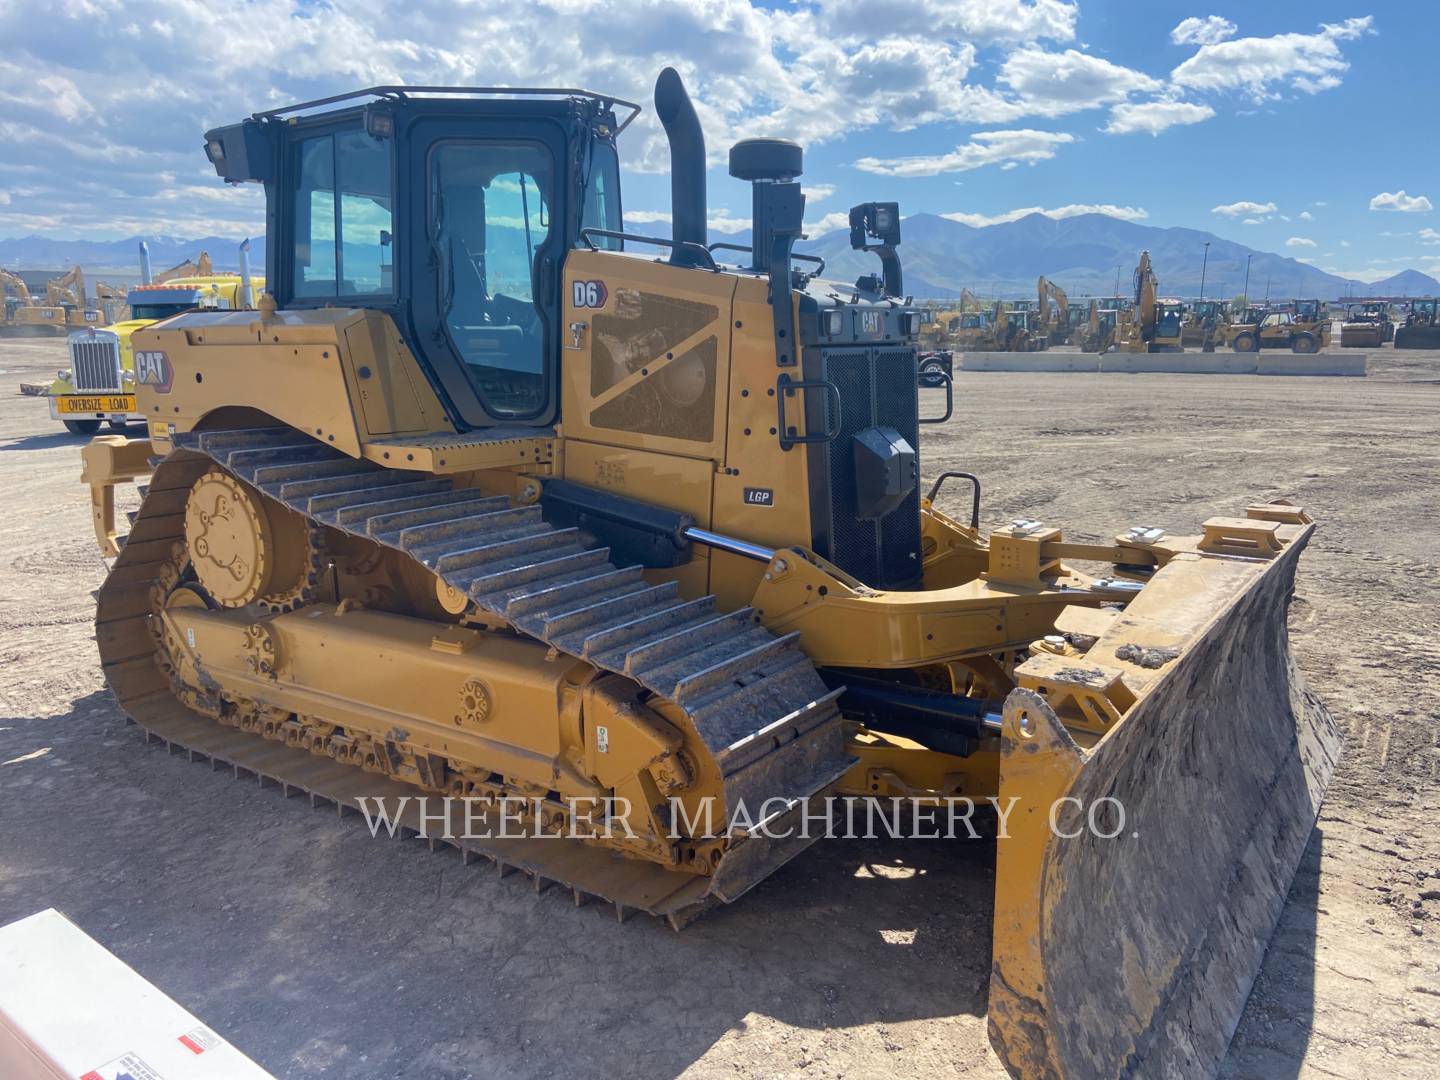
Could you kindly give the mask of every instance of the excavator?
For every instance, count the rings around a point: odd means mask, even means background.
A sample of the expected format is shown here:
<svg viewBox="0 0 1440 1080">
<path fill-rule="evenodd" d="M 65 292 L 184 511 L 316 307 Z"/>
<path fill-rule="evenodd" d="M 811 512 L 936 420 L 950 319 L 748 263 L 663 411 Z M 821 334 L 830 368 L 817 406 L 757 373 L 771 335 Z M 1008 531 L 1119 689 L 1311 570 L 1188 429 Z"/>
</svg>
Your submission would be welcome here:
<svg viewBox="0 0 1440 1080">
<path fill-rule="evenodd" d="M 1092 298 L 1089 302 L 1086 320 L 1075 332 L 1075 342 L 1085 353 L 1106 353 L 1113 343 L 1118 314 L 1117 307 L 1104 307 L 1100 298 Z"/>
<path fill-rule="evenodd" d="M 201 250 L 197 260 L 186 260 L 167 269 L 155 273 L 147 279 L 145 283 L 159 285 L 179 278 L 214 277 L 213 262 L 208 252 Z"/>
<path fill-rule="evenodd" d="M 97 598 L 96 638 L 108 687 L 146 736 L 350 809 L 426 794 L 446 842 L 547 887 L 682 925 L 802 857 L 838 796 L 936 810 L 995 799 L 995 896 L 989 1020 L 992 1043 L 1014 1076 L 1194 1076 L 1212 1073 L 1227 1048 L 1317 814 L 1340 744 L 1335 722 L 1298 676 L 1285 633 L 1297 562 L 1316 525 L 1301 506 L 1266 502 L 1174 534 L 1144 518 L 1093 544 L 1026 516 L 985 532 L 979 478 L 933 465 L 922 487 L 920 431 L 956 412 L 920 410 L 917 309 L 905 296 L 898 203 L 864 202 L 849 210 L 851 247 L 877 261 L 856 283 L 827 281 L 792 251 L 804 228 L 803 149 L 783 139 L 747 139 L 729 150 L 729 175 L 751 187 L 754 245 L 727 263 L 707 243 L 706 151 L 699 121 L 678 73 L 662 71 L 654 105 L 669 142 L 673 229 L 666 239 L 627 232 L 620 212 L 617 140 L 641 108 L 610 95 L 572 89 L 377 87 L 260 113 L 205 134 L 205 155 L 225 181 L 263 183 L 268 201 L 266 290 L 255 311 L 189 311 L 135 332 L 136 395 L 149 438 L 99 437 L 82 451 L 98 543 L 116 557 Z M 144 487 L 124 538 L 115 519 L 116 485 Z M 402 825 L 443 841 L 413 800 L 390 803 Z"/>
<path fill-rule="evenodd" d="M 1408 310 L 1403 323 L 1394 333 L 1394 347 L 1398 349 L 1440 349 L 1440 301 L 1435 298 L 1418 298 L 1408 301 Z"/>
<path fill-rule="evenodd" d="M 15 295 L 13 300 L 6 298 L 6 319 L 0 331 L 9 336 L 57 336 L 66 334 L 70 328 L 71 312 L 78 308 L 84 310 L 84 274 L 76 266 L 65 274 L 46 283 L 46 295 L 43 303 L 39 302 L 19 276 L 9 272 L 3 272 L 3 282 Z M 78 298 L 71 286 L 78 283 L 80 294 Z M 77 325 L 88 325 L 82 321 Z"/>
<path fill-rule="evenodd" d="M 130 309 L 128 301 L 128 288 L 109 285 L 102 281 L 97 281 L 94 286 L 95 299 L 103 315 L 103 324 L 109 326 L 130 318 Z"/>
<path fill-rule="evenodd" d="M 1037 280 L 1037 319 L 1035 329 L 1036 335 L 1043 338 L 1049 346 L 1057 346 L 1066 344 L 1071 332 L 1070 309 L 1068 298 L 1065 291 L 1042 275 Z"/>
<path fill-rule="evenodd" d="M 1107 351 L 1111 345 L 1116 351 L 1154 353 L 1183 351 L 1183 305 L 1177 300 L 1161 300 L 1158 296 L 1158 280 L 1153 271 L 1148 251 L 1141 251 L 1133 277 L 1133 308 L 1118 314 L 1110 345 L 1099 351 Z"/>
<path fill-rule="evenodd" d="M 17 274 L 0 268 L 0 300 L 4 301 L 0 308 L 0 332 L 8 331 L 12 327 L 15 314 L 19 309 L 31 306 L 34 300 L 26 282 Z"/>
</svg>

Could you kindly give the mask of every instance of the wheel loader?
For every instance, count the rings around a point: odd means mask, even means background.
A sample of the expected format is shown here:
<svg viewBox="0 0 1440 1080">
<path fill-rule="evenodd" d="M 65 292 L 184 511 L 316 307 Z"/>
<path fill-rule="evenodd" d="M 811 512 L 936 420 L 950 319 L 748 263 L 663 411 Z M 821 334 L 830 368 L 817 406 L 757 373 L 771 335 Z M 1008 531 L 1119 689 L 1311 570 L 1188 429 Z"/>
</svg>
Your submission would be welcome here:
<svg viewBox="0 0 1440 1080">
<path fill-rule="evenodd" d="M 843 796 L 936 809 L 995 799 L 996 863 L 990 1033 L 999 1055 L 1019 1077 L 1204 1075 L 1222 1058 L 1315 820 L 1339 745 L 1334 722 L 1298 677 L 1285 632 L 1297 561 L 1316 527 L 1302 507 L 1274 502 L 1208 518 L 1189 534 L 1128 522 L 1108 542 L 1076 542 L 1058 527 L 1023 517 L 984 533 L 979 478 L 920 466 L 921 426 L 964 423 L 949 387 L 918 390 L 919 310 L 905 297 L 897 203 L 864 203 L 850 210 L 851 244 L 878 261 L 857 283 L 826 282 L 792 252 L 804 219 L 801 147 L 779 139 L 744 140 L 729 151 L 730 174 L 752 188 L 754 239 L 743 266 L 719 262 L 706 241 L 706 156 L 699 121 L 677 73 L 666 68 L 654 96 L 671 151 L 672 237 L 637 237 L 622 226 L 616 141 L 640 107 L 607 95 L 571 89 L 379 87 L 258 114 L 205 135 L 206 156 L 226 181 L 263 183 L 268 201 L 266 291 L 256 311 L 192 311 L 135 331 L 137 395 L 150 438 L 98 437 L 82 452 L 98 542 L 116 558 L 98 595 L 96 637 L 108 686 L 146 736 L 351 809 L 379 798 L 450 796 L 441 813 L 398 802 L 400 823 L 575 896 L 683 924 L 717 904 L 737 901 L 826 831 L 805 828 Z M 134 480 L 143 498 L 119 537 L 115 487 Z"/>
<path fill-rule="evenodd" d="M 1398 349 L 1440 349 L 1440 300 L 1433 298 L 1420 298 L 1408 301 L 1408 309 L 1404 322 L 1395 332 L 1394 347 Z"/>
</svg>

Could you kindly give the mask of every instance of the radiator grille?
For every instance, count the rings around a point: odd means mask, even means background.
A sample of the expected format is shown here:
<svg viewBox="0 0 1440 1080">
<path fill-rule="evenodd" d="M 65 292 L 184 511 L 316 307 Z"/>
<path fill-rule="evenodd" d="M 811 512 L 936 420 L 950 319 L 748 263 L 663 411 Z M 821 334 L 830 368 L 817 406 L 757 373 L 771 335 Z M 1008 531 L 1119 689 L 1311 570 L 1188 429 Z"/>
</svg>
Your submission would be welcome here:
<svg viewBox="0 0 1440 1080">
<path fill-rule="evenodd" d="M 81 391 L 99 391 L 120 392 L 122 388 L 119 357 L 119 343 L 116 337 L 106 334 L 89 335 L 85 334 L 72 337 L 69 342 L 70 359 L 75 388 Z"/>
<path fill-rule="evenodd" d="M 912 348 L 858 348 L 820 349 L 820 374 L 838 388 L 841 401 L 841 428 L 839 436 L 825 448 L 829 473 L 828 496 L 820 511 L 828 517 L 829 551 L 820 553 L 867 584 L 879 588 L 918 588 L 921 572 L 919 490 L 913 491 L 898 508 L 879 520 L 858 520 L 852 439 L 859 431 L 874 426 L 893 428 L 918 451 L 917 352 Z M 824 400 L 825 395 L 814 394 L 813 399 Z"/>
</svg>

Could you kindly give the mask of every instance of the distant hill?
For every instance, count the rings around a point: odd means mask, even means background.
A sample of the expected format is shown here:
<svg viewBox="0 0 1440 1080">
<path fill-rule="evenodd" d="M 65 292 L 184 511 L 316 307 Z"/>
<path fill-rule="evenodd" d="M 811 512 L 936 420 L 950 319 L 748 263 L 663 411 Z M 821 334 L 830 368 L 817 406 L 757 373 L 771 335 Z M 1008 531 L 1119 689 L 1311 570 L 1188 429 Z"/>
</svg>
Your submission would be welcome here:
<svg viewBox="0 0 1440 1080">
<path fill-rule="evenodd" d="M 1148 249 L 1164 296 L 1199 296 L 1204 262 L 1206 296 L 1229 298 L 1242 291 L 1248 258 L 1250 293 L 1256 299 L 1279 298 L 1305 296 L 1331 299 L 1346 295 L 1432 295 L 1440 293 L 1440 282 L 1412 268 L 1370 285 L 1331 275 L 1292 258 L 1254 249 L 1197 229 L 1155 227 L 1094 213 L 1059 220 L 1036 213 L 1011 222 L 975 227 L 925 212 L 903 219 L 901 253 L 907 293 L 924 298 L 951 298 L 967 287 L 981 296 L 1033 297 L 1037 276 L 1045 275 L 1075 297 L 1112 294 L 1116 288 L 1128 293 L 1139 250 Z M 32 236 L 0 241 L 0 265 L 59 270 L 79 263 L 93 278 L 110 271 L 138 269 L 138 236 L 118 241 L 67 241 Z M 238 239 L 214 236 L 189 238 L 159 235 L 146 238 L 157 271 L 208 250 L 218 270 L 238 270 Z M 796 249 L 826 259 L 825 277 L 846 282 L 878 270 L 877 259 L 850 250 L 847 230 L 840 229 L 810 239 Z M 252 238 L 252 266 L 261 272 L 265 258 L 265 237 Z M 663 237 L 670 235 L 666 222 L 633 225 L 634 232 Z M 749 245 L 749 231 L 736 234 L 713 233 L 711 241 Z M 744 255 L 720 253 L 721 257 L 743 262 Z M 1203 256 L 1209 242 L 1208 264 Z"/>
<path fill-rule="evenodd" d="M 1409 269 L 1377 282 L 1370 283 L 1364 286 L 1364 293 L 1380 296 L 1431 296 L 1440 295 L 1440 280 L 1419 271 Z"/>
</svg>

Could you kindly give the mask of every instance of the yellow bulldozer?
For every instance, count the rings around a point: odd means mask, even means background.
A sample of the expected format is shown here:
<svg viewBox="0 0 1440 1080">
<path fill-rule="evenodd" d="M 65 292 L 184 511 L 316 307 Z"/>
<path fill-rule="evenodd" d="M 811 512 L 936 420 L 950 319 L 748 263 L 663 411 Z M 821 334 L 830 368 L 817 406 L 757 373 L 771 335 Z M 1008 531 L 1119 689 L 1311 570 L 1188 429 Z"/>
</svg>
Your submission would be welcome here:
<svg viewBox="0 0 1440 1080">
<path fill-rule="evenodd" d="M 1183 305 L 1177 300 L 1161 300 L 1158 295 L 1158 280 L 1153 271 L 1148 251 L 1142 251 L 1134 272 L 1132 306 L 1127 310 L 1118 312 L 1113 332 L 1107 345 L 1102 339 L 1102 352 L 1113 346 L 1116 351 L 1154 353 L 1183 351 Z"/>
<path fill-rule="evenodd" d="M 1405 318 L 1402 324 L 1395 332 L 1394 347 L 1398 349 L 1440 349 L 1440 301 L 1435 298 L 1417 298 L 1409 301 Z"/>
<path fill-rule="evenodd" d="M 192 311 L 135 332 L 137 395 L 149 439 L 102 436 L 83 451 L 99 543 L 117 556 L 98 596 L 96 636 L 106 679 L 123 708 L 149 736 L 350 807 L 390 798 L 402 823 L 566 892 L 684 924 L 713 905 L 736 901 L 827 831 L 846 832 L 839 795 L 940 814 L 994 800 L 996 881 L 989 1011 L 993 1044 L 1022 1077 L 1202 1076 L 1222 1057 L 1308 839 L 1338 750 L 1336 726 L 1296 673 L 1285 632 L 1297 561 L 1316 526 L 1301 507 L 1276 502 L 1210 518 L 1182 535 L 1141 523 L 1097 544 L 1066 539 L 1061 528 L 1022 517 L 984 533 L 979 478 L 933 468 L 921 487 L 920 430 L 949 416 L 920 411 L 917 309 L 904 299 L 899 205 L 867 202 L 850 209 L 851 245 L 879 260 L 855 285 L 821 281 L 792 251 L 804 223 L 801 147 L 779 139 L 747 139 L 730 149 L 730 174 L 753 187 L 754 241 L 743 266 L 719 262 L 706 242 L 706 155 L 699 121 L 677 73 L 664 70 L 654 96 L 671 152 L 672 237 L 637 237 L 622 226 L 616 141 L 640 107 L 591 91 L 375 88 L 263 113 L 205 135 L 206 156 L 226 181 L 264 183 L 268 199 L 267 292 L 256 311 Z M 146 481 L 126 537 L 117 536 L 115 485 Z M 964 516 L 946 514 L 951 482 L 969 485 Z"/>
</svg>

